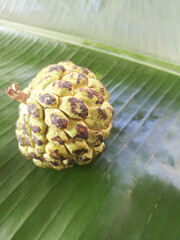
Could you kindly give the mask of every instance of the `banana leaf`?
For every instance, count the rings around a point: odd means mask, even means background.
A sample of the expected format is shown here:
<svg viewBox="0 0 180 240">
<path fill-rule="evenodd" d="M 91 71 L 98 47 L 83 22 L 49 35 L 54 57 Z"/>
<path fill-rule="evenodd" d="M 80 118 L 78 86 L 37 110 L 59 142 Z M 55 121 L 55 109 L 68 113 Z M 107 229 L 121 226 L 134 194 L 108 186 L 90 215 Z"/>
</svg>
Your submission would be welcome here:
<svg viewBox="0 0 180 240">
<path fill-rule="evenodd" d="M 16 240 L 58 239 L 65 240 L 75 239 L 88 240 L 96 239 L 129 240 L 176 240 L 180 239 L 180 96 L 180 44 L 180 19 L 178 11 L 180 5 L 179 1 L 117 1 L 103 1 L 98 0 L 80 1 L 65 0 L 59 1 L 31 0 L 14 0 L 10 1 L 0 1 L 0 142 L 0 239 L 5 240 L 11 239 Z M 15 123 L 18 116 L 18 103 L 7 97 L 4 90 L 13 82 L 18 82 L 21 89 L 25 88 L 29 82 L 44 66 L 67 59 L 72 60 L 75 64 L 86 67 L 93 71 L 106 87 L 110 94 L 110 102 L 114 108 L 114 125 L 111 135 L 106 141 L 106 150 L 103 155 L 95 159 L 88 166 L 75 166 L 71 169 L 66 171 L 45 170 L 35 167 L 32 162 L 24 159 L 19 152 L 15 135 Z"/>
</svg>

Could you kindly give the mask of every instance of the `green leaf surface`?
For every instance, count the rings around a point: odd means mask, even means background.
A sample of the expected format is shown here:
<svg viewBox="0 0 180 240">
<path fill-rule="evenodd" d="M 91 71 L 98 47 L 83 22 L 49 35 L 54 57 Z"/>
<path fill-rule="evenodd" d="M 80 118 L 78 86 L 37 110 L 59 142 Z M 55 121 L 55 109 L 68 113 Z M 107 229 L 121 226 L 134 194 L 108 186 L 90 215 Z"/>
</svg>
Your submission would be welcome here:
<svg viewBox="0 0 180 240">
<path fill-rule="evenodd" d="M 52 18 L 52 12 L 56 5 L 54 4 L 47 14 L 46 19 L 38 22 L 42 17 L 38 16 L 38 12 L 43 1 L 32 1 L 30 10 L 26 7 L 27 1 L 19 1 L 19 5 L 14 1 L 8 1 L 3 4 L 1 11 L 2 18 L 11 20 L 15 17 L 20 16 L 15 20 L 28 25 L 21 25 L 7 21 L 1 20 L 0 35 L 0 239 L 5 240 L 11 239 L 16 240 L 72 240 L 113 239 L 122 240 L 180 240 L 180 223 L 180 137 L 179 133 L 180 127 L 180 83 L 178 66 L 172 61 L 167 64 L 159 61 L 146 59 L 140 56 L 133 57 L 133 53 L 125 56 L 109 48 L 103 49 L 94 44 L 89 45 L 73 36 L 68 38 L 60 33 L 42 29 L 46 27 L 52 30 L 52 22 L 45 26 L 49 19 L 56 22 L 54 30 L 62 30 L 57 27 L 59 13 Z M 19 153 L 15 136 L 15 122 L 18 116 L 18 104 L 6 96 L 4 91 L 11 83 L 17 81 L 22 90 L 41 68 L 51 63 L 55 63 L 67 59 L 72 60 L 75 64 L 86 67 L 94 72 L 107 88 L 111 96 L 110 101 L 114 108 L 114 125 L 111 135 L 106 141 L 106 151 L 101 157 L 94 159 L 92 163 L 86 166 L 76 166 L 69 170 L 65 171 L 46 170 L 35 167 L 32 162 L 24 159 Z M 26 8 L 29 14 L 34 11 L 34 17 L 31 23 L 29 15 L 24 16 Z M 28 24 L 37 26 L 31 28 Z M 11 3 L 11 8 L 7 8 Z M 83 4 L 82 9 L 86 9 Z"/>
<path fill-rule="evenodd" d="M 67 34 L 74 35 L 103 44 L 137 53 L 142 55 L 146 55 L 170 62 L 180 66 L 180 24 L 179 26 L 180 18 L 179 10 L 180 8 L 180 0 L 174 0 L 115 0 L 111 1 L 103 0 L 50 0 L 7 0 L 9 1 L 0 0 L 0 13 L 1 19 L 4 19 L 42 28 L 44 28 Z"/>
</svg>

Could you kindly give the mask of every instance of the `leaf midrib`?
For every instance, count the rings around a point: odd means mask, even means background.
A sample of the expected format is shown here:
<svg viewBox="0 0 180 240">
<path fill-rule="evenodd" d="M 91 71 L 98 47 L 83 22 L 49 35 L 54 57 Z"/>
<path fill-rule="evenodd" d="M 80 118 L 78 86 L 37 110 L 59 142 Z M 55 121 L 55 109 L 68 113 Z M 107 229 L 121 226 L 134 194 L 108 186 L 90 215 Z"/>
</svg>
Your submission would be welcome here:
<svg viewBox="0 0 180 240">
<path fill-rule="evenodd" d="M 57 32 L 53 30 L 49 30 L 44 28 L 35 27 L 35 26 L 26 25 L 2 19 L 0 19 L 0 24 L 5 27 L 25 32 L 27 32 L 34 35 L 38 35 L 38 36 L 56 40 L 86 48 L 91 49 L 95 51 L 110 55 L 116 57 L 124 59 L 144 65 L 166 72 L 176 75 L 180 76 L 180 66 L 172 63 L 170 62 L 163 61 L 159 59 L 145 55 L 140 54 L 111 46 L 103 44 L 93 41 L 89 40 L 79 37 L 70 35 L 63 33 Z"/>
</svg>

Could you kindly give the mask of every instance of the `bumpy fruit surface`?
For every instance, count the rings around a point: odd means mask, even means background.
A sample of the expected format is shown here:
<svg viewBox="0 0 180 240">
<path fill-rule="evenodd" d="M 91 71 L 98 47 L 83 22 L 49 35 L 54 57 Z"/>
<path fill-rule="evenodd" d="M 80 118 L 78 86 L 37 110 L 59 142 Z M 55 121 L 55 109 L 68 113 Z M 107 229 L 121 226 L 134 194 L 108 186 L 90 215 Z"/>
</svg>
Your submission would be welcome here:
<svg viewBox="0 0 180 240">
<path fill-rule="evenodd" d="M 59 170 L 70 168 L 76 163 L 80 165 L 87 164 L 96 156 L 102 153 L 105 147 L 104 140 L 109 137 L 113 122 L 113 109 L 109 102 L 109 95 L 103 84 L 97 80 L 96 75 L 86 68 L 80 67 L 69 61 L 63 61 L 55 65 L 50 65 L 42 69 L 23 92 L 29 95 L 25 103 L 21 103 L 19 107 L 19 117 L 16 126 L 16 134 L 21 153 L 27 158 L 32 158 L 34 163 L 39 167 L 48 168 L 53 168 Z"/>
</svg>

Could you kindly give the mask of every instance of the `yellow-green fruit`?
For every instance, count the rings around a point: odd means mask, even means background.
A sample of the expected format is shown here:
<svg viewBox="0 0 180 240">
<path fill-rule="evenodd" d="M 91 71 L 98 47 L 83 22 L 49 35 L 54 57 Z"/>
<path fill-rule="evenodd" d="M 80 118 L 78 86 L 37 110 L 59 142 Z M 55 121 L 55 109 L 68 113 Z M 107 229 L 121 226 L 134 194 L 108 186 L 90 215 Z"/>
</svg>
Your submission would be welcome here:
<svg viewBox="0 0 180 240">
<path fill-rule="evenodd" d="M 80 166 L 91 162 L 93 158 L 101 154 L 105 148 L 104 140 L 109 137 L 111 129 L 113 125 L 113 107 L 108 103 L 109 95 L 103 84 L 96 78 L 95 74 L 86 68 L 80 67 L 69 61 L 63 61 L 57 64 L 50 65 L 42 69 L 23 92 L 30 95 L 26 103 L 21 103 L 19 107 L 19 117 L 16 126 L 16 134 L 19 145 L 19 149 L 26 158 L 32 158 L 35 165 L 44 168 L 53 168 L 59 170 L 70 168 L 76 163 Z"/>
</svg>

